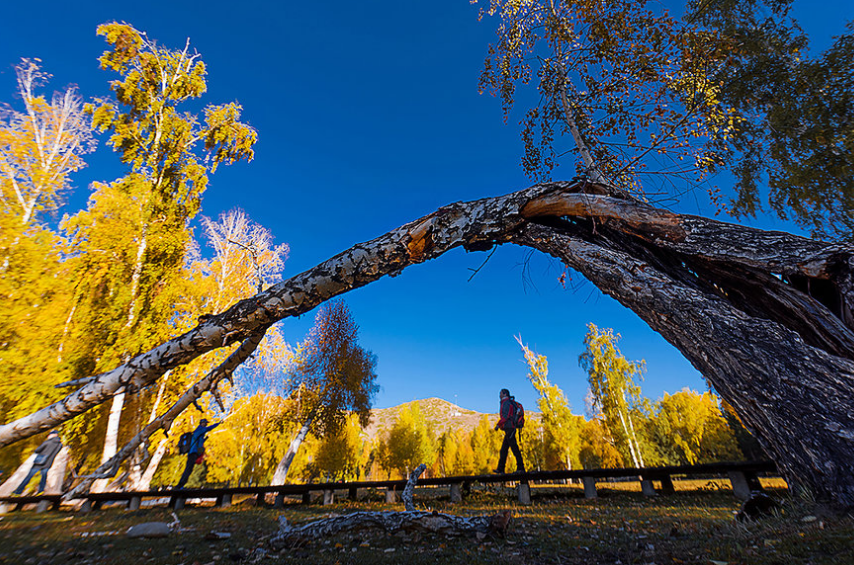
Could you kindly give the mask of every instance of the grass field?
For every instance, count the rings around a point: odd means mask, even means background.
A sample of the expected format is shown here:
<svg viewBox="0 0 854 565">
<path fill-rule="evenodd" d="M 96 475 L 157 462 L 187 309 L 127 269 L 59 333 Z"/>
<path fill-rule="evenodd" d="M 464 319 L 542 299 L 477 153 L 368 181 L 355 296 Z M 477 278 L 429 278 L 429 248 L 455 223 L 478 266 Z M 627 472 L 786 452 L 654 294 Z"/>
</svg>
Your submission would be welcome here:
<svg viewBox="0 0 854 565">
<path fill-rule="evenodd" d="M 854 518 L 829 515 L 808 501 L 794 500 L 775 481 L 764 483 L 769 493 L 783 503 L 783 512 L 753 523 L 735 522 L 734 513 L 741 504 L 730 494 L 727 481 L 676 481 L 676 495 L 644 498 L 635 483 L 600 483 L 600 498 L 588 500 L 577 486 L 533 487 L 534 505 L 517 506 L 512 489 L 496 488 L 475 489 L 461 504 L 451 504 L 445 491 L 418 491 L 416 499 L 423 508 L 465 515 L 493 514 L 508 508 L 515 514 L 506 539 L 449 538 L 431 535 L 360 534 L 315 542 L 297 549 L 260 558 L 259 563 L 379 564 L 405 563 L 411 565 L 439 563 L 462 564 L 673 564 L 841 565 L 854 564 Z M 246 562 L 262 556 L 255 548 L 265 548 L 265 539 L 275 532 L 277 516 L 284 515 L 292 524 L 357 510 L 402 510 L 402 506 L 383 503 L 382 493 L 365 493 L 359 502 L 345 501 L 331 506 L 291 504 L 280 510 L 252 506 L 249 499 L 228 508 L 185 508 L 178 513 L 183 530 L 164 539 L 129 539 L 123 534 L 129 526 L 143 522 L 173 520 L 169 510 L 160 506 L 131 512 L 117 506 L 85 514 L 68 511 L 37 513 L 30 511 L 9 513 L 0 518 L 0 563 L 45 564 L 142 563 L 202 565 Z M 206 534 L 225 531 L 232 536 L 221 541 L 206 541 Z"/>
</svg>

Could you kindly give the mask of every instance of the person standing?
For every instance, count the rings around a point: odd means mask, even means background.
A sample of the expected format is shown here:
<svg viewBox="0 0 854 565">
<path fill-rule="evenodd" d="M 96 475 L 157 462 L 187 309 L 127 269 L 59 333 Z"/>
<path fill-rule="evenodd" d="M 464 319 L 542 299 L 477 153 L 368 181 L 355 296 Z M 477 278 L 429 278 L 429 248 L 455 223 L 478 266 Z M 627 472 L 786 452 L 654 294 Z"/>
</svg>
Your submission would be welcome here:
<svg viewBox="0 0 854 565">
<path fill-rule="evenodd" d="M 199 425 L 193 432 L 187 457 L 186 467 L 178 483 L 175 488 L 179 489 L 183 488 L 190 476 L 196 463 L 201 462 L 201 458 L 204 453 L 204 444 L 207 433 L 218 426 L 221 422 L 207 426 L 207 419 L 202 419 Z"/>
<path fill-rule="evenodd" d="M 500 474 L 504 473 L 508 450 L 511 450 L 516 460 L 517 473 L 524 473 L 525 469 L 521 452 L 516 439 L 516 405 L 514 397 L 510 396 L 509 389 L 501 389 L 500 394 L 500 407 L 499 414 L 500 418 L 495 427 L 495 431 L 503 430 L 505 434 L 500 450 L 498 465 L 494 472 Z"/>
<path fill-rule="evenodd" d="M 39 486 L 37 494 L 41 494 L 45 489 L 47 480 L 48 472 L 51 467 L 56 456 L 62 448 L 62 443 L 59 437 L 58 431 L 52 430 L 48 435 L 47 439 L 35 449 L 35 460 L 26 477 L 14 492 L 17 495 L 21 495 L 27 485 L 36 473 L 41 473 Z"/>
</svg>

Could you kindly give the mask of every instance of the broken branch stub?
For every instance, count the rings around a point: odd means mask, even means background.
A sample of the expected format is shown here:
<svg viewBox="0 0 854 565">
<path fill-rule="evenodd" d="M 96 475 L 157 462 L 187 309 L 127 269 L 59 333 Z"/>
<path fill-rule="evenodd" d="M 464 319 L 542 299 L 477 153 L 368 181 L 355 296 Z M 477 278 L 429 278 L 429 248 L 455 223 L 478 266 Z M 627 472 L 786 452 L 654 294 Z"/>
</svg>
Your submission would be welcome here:
<svg viewBox="0 0 854 565">
<path fill-rule="evenodd" d="M 405 509 L 408 511 L 415 511 L 414 496 L 414 491 L 418 478 L 427 468 L 426 464 L 421 463 L 411 472 L 404 489 L 401 497 L 404 503 Z"/>
</svg>

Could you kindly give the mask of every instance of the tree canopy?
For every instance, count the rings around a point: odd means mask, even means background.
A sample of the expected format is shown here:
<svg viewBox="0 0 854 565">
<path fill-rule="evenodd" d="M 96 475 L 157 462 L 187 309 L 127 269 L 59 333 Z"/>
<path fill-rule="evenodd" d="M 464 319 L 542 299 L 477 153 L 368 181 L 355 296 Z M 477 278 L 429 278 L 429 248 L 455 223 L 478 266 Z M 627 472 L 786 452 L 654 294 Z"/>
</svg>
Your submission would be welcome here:
<svg viewBox="0 0 854 565">
<path fill-rule="evenodd" d="M 489 47 L 480 87 L 502 98 L 506 119 L 516 103 L 527 107 L 521 122 L 524 145 L 523 168 L 533 179 L 547 179 L 568 154 L 575 157 L 575 173 L 598 182 L 607 182 L 658 202 L 680 198 L 690 187 L 704 184 L 713 203 L 738 217 L 755 215 L 765 204 L 780 217 L 792 219 L 818 236 L 851 238 L 854 213 L 854 167 L 852 161 L 854 138 L 854 80 L 854 25 L 825 52 L 810 58 L 807 37 L 788 15 L 791 0 L 691 0 L 682 22 L 651 1 L 609 0 L 583 1 L 491 0 L 481 14 L 498 15 L 497 41 Z M 721 192 L 716 183 L 730 182 L 710 175 L 727 170 L 736 178 L 732 191 Z M 536 83 L 536 95 L 519 90 L 519 86 Z"/>
</svg>

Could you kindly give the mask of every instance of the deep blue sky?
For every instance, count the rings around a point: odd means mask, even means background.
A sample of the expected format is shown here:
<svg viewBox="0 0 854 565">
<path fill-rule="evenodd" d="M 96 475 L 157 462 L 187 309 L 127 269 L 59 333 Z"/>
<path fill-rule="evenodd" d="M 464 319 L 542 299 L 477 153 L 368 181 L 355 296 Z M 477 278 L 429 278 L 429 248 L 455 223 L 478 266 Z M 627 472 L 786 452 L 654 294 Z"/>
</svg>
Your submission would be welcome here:
<svg viewBox="0 0 854 565">
<path fill-rule="evenodd" d="M 477 7 L 464 0 L 281 2 L 50 2 L 33 5 L 17 2 L 4 6 L 0 20 L 0 100 L 14 104 L 14 65 L 23 57 L 38 57 L 53 76 L 50 89 L 76 83 L 85 97 L 108 95 L 107 81 L 116 77 L 99 70 L 96 60 L 106 45 L 95 34 L 96 25 L 113 20 L 129 22 L 162 44 L 179 49 L 188 37 L 209 68 L 207 103 L 238 101 L 244 106 L 244 118 L 259 131 L 255 162 L 219 169 L 204 197 L 203 213 L 211 217 L 238 206 L 292 248 L 284 276 L 292 276 L 361 241 L 368 240 L 450 202 L 504 194 L 530 185 L 518 165 L 521 149 L 516 118 L 503 125 L 498 100 L 477 93 L 477 80 L 495 22 L 477 22 Z M 535 407 L 535 397 L 514 334 L 550 359 L 550 379 L 564 389 L 576 414 L 583 412 L 587 378 L 577 363 L 588 321 L 623 334 L 620 346 L 628 359 L 648 362 L 643 393 L 654 399 L 686 387 L 705 390 L 704 381 L 682 356 L 634 315 L 576 275 L 565 290 L 558 282 L 561 265 L 523 249 L 507 246 L 499 250 L 470 283 L 468 277 L 485 260 L 485 254 L 456 251 L 344 296 L 361 327 L 361 343 L 378 355 L 379 393 L 375 405 L 383 407 L 435 395 L 482 412 L 496 411 L 498 388 L 507 387 L 528 407 Z M 795 12 L 820 48 L 854 16 L 854 4 L 840 0 L 818 3 L 799 1 Z M 123 170 L 102 139 L 98 153 L 89 157 L 90 166 L 74 178 L 76 187 L 63 213 L 83 206 L 91 180 L 114 180 Z M 314 313 L 284 323 L 285 334 L 292 343 L 304 338 Z M 694 214 L 704 209 L 693 197 L 678 210 Z M 766 217 L 755 224 L 778 229 L 786 227 Z"/>
</svg>

